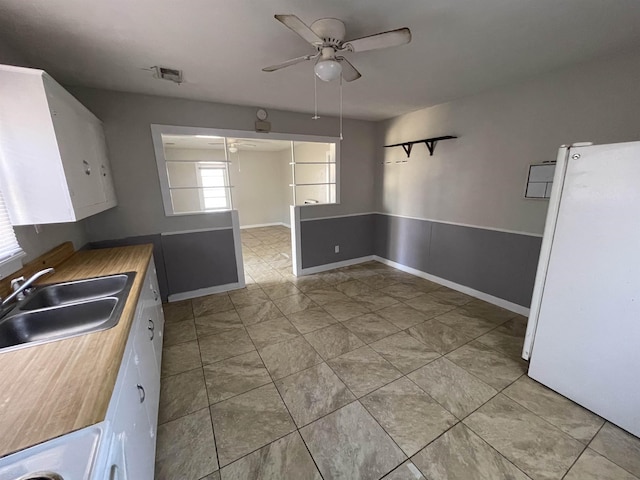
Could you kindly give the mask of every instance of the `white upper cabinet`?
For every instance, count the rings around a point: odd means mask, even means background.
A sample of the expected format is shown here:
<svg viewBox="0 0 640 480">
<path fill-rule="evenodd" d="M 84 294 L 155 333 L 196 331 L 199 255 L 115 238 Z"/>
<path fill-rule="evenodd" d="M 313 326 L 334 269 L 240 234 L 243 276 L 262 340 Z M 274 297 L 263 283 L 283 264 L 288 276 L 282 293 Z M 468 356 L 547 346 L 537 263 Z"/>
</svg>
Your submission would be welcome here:
<svg viewBox="0 0 640 480">
<path fill-rule="evenodd" d="M 101 121 L 43 71 L 39 70 L 0 65 L 0 188 L 3 192 L 13 225 L 22 225 L 73 222 L 113 207 L 117 204 L 114 190 Z"/>
</svg>

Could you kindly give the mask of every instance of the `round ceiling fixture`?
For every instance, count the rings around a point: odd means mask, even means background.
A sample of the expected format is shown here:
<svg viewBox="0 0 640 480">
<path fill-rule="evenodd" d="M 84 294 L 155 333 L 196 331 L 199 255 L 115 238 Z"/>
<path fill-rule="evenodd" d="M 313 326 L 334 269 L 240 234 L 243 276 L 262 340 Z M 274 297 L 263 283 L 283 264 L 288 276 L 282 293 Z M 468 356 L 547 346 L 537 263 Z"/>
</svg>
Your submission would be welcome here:
<svg viewBox="0 0 640 480">
<path fill-rule="evenodd" d="M 342 72 L 342 66 L 339 62 L 334 59 L 327 59 L 318 61 L 314 67 L 314 71 L 318 78 L 326 82 L 338 79 Z"/>
</svg>

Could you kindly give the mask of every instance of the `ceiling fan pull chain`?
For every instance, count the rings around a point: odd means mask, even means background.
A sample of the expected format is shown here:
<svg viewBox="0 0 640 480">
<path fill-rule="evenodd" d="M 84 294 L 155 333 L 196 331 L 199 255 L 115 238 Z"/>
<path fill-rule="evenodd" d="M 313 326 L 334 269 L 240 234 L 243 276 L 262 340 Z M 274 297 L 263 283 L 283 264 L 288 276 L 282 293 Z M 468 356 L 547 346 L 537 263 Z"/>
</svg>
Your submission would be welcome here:
<svg viewBox="0 0 640 480">
<path fill-rule="evenodd" d="M 343 78 L 341 73 L 340 75 L 340 84 L 339 88 L 340 92 L 340 140 L 343 140 Z"/>
<path fill-rule="evenodd" d="M 320 118 L 317 113 L 318 109 L 317 104 L 317 77 L 314 72 L 313 76 L 314 80 L 314 115 L 311 119 L 316 120 Z"/>
</svg>

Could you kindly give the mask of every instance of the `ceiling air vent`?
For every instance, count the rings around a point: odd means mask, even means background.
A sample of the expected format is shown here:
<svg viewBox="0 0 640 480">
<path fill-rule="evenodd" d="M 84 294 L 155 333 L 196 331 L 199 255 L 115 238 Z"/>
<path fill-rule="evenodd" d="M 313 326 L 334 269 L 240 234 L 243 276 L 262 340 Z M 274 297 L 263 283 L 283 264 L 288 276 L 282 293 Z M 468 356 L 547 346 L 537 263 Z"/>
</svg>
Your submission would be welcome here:
<svg viewBox="0 0 640 480">
<path fill-rule="evenodd" d="M 151 67 L 154 71 L 154 77 L 159 79 L 168 80 L 178 84 L 181 84 L 183 81 L 183 76 L 181 70 L 164 67 L 158 66 Z"/>
</svg>

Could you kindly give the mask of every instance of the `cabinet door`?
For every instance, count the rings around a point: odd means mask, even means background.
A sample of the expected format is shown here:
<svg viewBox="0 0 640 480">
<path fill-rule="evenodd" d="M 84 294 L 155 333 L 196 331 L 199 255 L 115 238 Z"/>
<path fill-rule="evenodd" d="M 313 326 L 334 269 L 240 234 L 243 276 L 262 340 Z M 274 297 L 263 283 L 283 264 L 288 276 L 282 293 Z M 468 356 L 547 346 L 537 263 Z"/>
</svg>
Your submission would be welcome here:
<svg viewBox="0 0 640 480">
<path fill-rule="evenodd" d="M 105 202 L 105 196 L 100 175 L 100 167 L 93 146 L 94 135 L 86 119 L 81 118 L 71 104 L 54 91 L 48 90 L 47 95 L 52 116 L 54 128 L 72 202 L 75 210 Z"/>
<path fill-rule="evenodd" d="M 107 152 L 107 148 L 102 125 L 96 121 L 95 123 L 90 123 L 90 127 L 92 131 L 93 146 L 95 153 L 96 160 L 99 165 L 99 173 L 100 175 L 106 203 L 112 206 L 117 204 L 115 189 Z"/>
<path fill-rule="evenodd" d="M 129 362 L 125 371 L 125 376 L 114 419 L 113 430 L 114 437 L 122 444 L 122 455 L 125 460 L 119 462 L 125 466 L 119 469 L 120 476 L 125 479 L 148 480 L 153 479 L 155 456 L 155 430 L 152 430 L 147 411 L 147 403 L 149 396 L 149 385 L 143 379 L 133 357 Z"/>
</svg>

